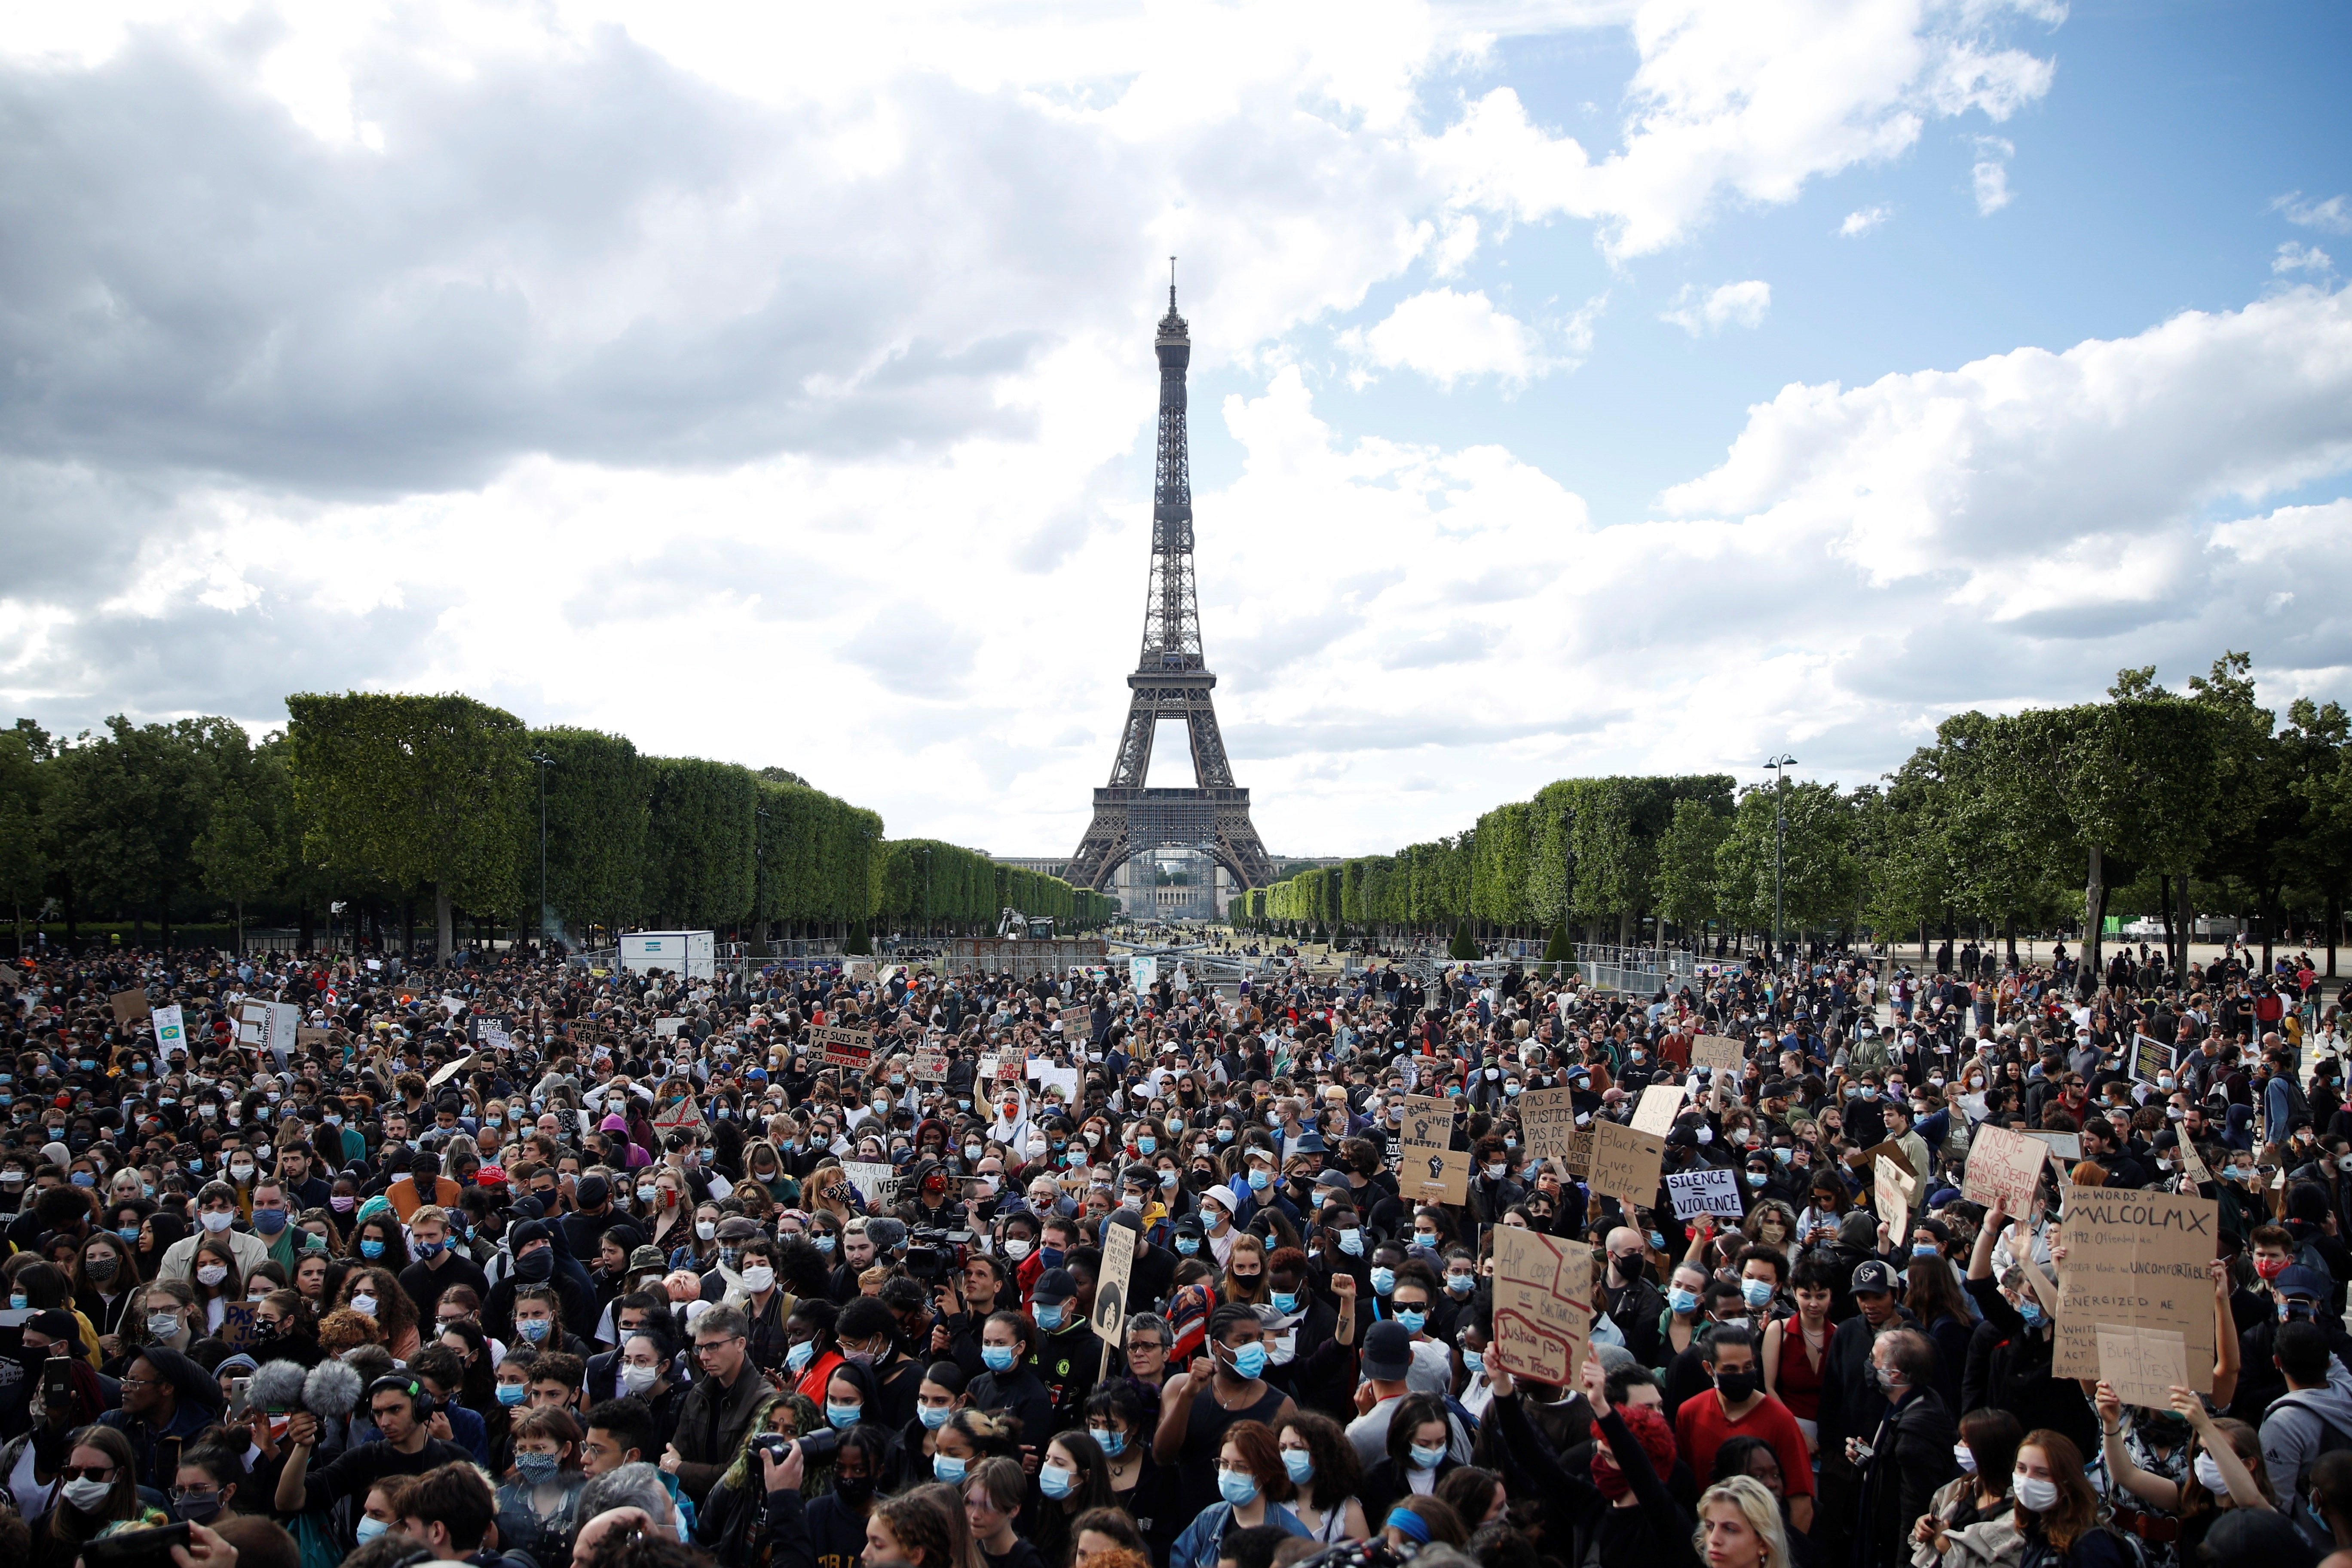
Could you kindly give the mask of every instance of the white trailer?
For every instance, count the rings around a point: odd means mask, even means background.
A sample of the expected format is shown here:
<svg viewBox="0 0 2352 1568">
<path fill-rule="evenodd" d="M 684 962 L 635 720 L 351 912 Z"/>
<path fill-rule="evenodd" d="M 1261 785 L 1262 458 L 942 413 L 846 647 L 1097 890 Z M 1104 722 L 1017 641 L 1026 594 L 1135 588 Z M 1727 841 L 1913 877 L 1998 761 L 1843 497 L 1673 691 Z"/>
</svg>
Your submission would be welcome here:
<svg viewBox="0 0 2352 1568">
<path fill-rule="evenodd" d="M 715 979 L 715 933 L 711 930 L 627 932 L 618 938 L 618 963 L 625 971 L 641 973 L 657 970 L 696 980 Z"/>
</svg>

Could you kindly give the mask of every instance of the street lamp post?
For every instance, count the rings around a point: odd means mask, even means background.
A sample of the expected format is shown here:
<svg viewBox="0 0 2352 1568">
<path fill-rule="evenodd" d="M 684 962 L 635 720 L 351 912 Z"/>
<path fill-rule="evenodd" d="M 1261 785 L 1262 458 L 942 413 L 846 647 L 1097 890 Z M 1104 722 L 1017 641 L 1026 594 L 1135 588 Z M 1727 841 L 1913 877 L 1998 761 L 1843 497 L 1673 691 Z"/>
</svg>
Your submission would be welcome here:
<svg viewBox="0 0 2352 1568">
<path fill-rule="evenodd" d="M 555 760 L 542 751 L 534 750 L 530 757 L 536 769 L 539 786 L 540 825 L 541 896 L 537 925 L 541 951 L 543 956 L 547 946 L 548 875 L 547 845 L 548 841 L 545 779 L 547 768 L 553 765 Z"/>
<path fill-rule="evenodd" d="M 764 868 L 764 829 L 758 825 L 770 820 L 772 813 L 764 807 L 755 806 L 755 891 L 752 927 L 755 933 L 763 927 Z"/>
<path fill-rule="evenodd" d="M 1774 771 L 1776 775 L 1775 805 L 1775 901 L 1773 927 L 1774 961 L 1778 962 L 1781 944 L 1785 844 L 1785 768 L 1798 762 L 1792 755 L 1780 754 L 1768 760 L 1764 766 Z"/>
</svg>

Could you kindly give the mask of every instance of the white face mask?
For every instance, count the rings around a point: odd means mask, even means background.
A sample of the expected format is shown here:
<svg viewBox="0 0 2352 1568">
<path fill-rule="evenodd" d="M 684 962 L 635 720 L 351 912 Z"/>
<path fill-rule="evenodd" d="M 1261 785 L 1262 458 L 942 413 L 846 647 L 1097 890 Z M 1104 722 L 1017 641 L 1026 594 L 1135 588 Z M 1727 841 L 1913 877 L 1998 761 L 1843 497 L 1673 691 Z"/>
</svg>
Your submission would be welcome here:
<svg viewBox="0 0 2352 1568">
<path fill-rule="evenodd" d="M 741 1271 L 746 1288 L 756 1294 L 764 1292 L 773 1287 L 775 1277 L 772 1268 L 765 1263 L 752 1265 Z"/>
<path fill-rule="evenodd" d="M 2231 1496 L 2225 1478 L 2218 1462 L 2210 1452 L 2200 1450 L 2193 1462 L 2193 1472 L 2198 1482 L 2218 1498 Z"/>
<path fill-rule="evenodd" d="M 2037 1514 L 2053 1509 L 2059 1500 L 2059 1492 L 2054 1481 L 2031 1477 L 2022 1472 L 2014 1472 L 2012 1479 L 2012 1489 L 2019 1503 Z"/>
<path fill-rule="evenodd" d="M 651 1388 L 659 1375 L 659 1369 L 624 1363 L 620 1370 L 620 1381 L 625 1392 L 630 1394 L 642 1394 Z"/>
<path fill-rule="evenodd" d="M 224 1282 L 227 1274 L 226 1266 L 218 1264 L 211 1264 L 198 1268 L 195 1272 L 198 1281 L 208 1287 L 215 1287 Z"/>
</svg>

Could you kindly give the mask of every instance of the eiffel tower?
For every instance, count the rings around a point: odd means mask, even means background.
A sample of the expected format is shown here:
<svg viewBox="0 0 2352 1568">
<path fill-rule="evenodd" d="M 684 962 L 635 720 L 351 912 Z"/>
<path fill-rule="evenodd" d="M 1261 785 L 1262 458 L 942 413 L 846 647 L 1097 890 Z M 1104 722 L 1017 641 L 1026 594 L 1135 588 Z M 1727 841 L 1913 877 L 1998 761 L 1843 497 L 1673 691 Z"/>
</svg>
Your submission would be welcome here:
<svg viewBox="0 0 2352 1568">
<path fill-rule="evenodd" d="M 1248 790 L 1235 785 L 1212 702 L 1215 679 L 1204 663 L 1196 596 L 1187 433 L 1188 322 L 1177 311 L 1172 278 L 1168 312 L 1159 323 L 1155 345 L 1160 379 L 1152 542 L 1141 652 L 1136 670 L 1128 677 L 1131 703 L 1108 786 L 1094 790 L 1094 816 L 1065 876 L 1072 883 L 1102 890 L 1129 858 L 1165 847 L 1181 847 L 1210 855 L 1245 889 L 1273 881 L 1273 865 L 1250 820 Z M 1157 723 L 1161 719 L 1184 721 L 1196 776 L 1192 788 L 1145 788 Z"/>
</svg>

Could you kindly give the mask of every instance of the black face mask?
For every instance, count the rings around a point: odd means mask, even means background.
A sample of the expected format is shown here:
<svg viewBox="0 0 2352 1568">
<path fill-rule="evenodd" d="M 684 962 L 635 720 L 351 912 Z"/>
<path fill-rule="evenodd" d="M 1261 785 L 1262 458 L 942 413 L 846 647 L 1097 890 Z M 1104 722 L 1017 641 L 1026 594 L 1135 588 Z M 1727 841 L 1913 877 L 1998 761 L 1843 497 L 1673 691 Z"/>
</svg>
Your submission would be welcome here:
<svg viewBox="0 0 2352 1568">
<path fill-rule="evenodd" d="M 1648 1279 L 1649 1266 L 1646 1258 L 1639 1254 L 1619 1255 L 1616 1260 L 1616 1266 L 1620 1278 L 1629 1284 L 1637 1283 Z"/>
<path fill-rule="evenodd" d="M 835 1475 L 833 1490 L 845 1502 L 853 1504 L 862 1503 L 873 1495 L 876 1483 L 872 1477 L 846 1478 Z"/>
<path fill-rule="evenodd" d="M 1715 1375 L 1715 1384 L 1722 1398 L 1729 1404 L 1740 1404 L 1756 1392 L 1756 1375 L 1752 1369 L 1743 1369 L 1721 1372 Z"/>
</svg>

